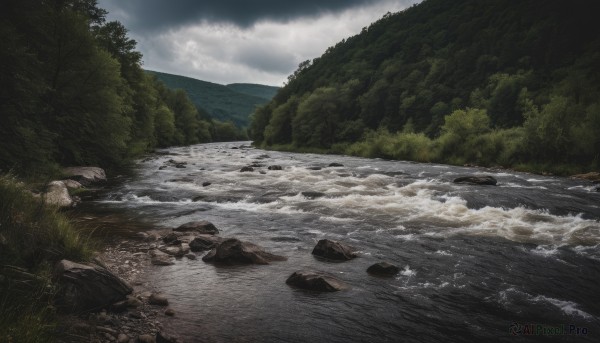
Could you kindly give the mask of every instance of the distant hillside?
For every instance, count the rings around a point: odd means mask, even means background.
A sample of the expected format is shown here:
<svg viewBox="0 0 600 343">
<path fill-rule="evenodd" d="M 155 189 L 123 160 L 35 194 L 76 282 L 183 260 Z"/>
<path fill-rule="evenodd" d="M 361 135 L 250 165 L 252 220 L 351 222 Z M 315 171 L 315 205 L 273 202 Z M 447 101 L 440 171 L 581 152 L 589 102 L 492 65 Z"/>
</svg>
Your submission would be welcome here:
<svg viewBox="0 0 600 343">
<path fill-rule="evenodd" d="M 600 40 L 597 16 L 598 2 L 589 0 L 519 0 L 426 0 L 400 13 L 388 13 L 357 35 L 343 40 L 314 60 L 303 62 L 270 103 L 256 111 L 250 127 L 251 135 L 257 145 L 299 150 L 314 148 L 359 155 L 438 162 L 512 166 L 525 163 L 578 165 L 587 168 L 600 168 Z"/>
<path fill-rule="evenodd" d="M 249 122 L 249 115 L 252 114 L 257 106 L 262 105 L 270 101 L 277 91 L 277 87 L 259 85 L 257 84 L 232 84 L 227 86 L 177 75 L 147 70 L 145 71 L 154 75 L 171 89 L 184 89 L 194 104 L 207 112 L 213 117 L 222 121 L 232 120 L 238 127 L 246 127 Z"/>
<path fill-rule="evenodd" d="M 233 84 L 229 84 L 225 86 L 239 93 L 258 97 L 266 99 L 270 101 L 276 94 L 279 89 L 279 87 L 261 85 L 257 84 L 239 83 L 235 83 Z"/>
</svg>

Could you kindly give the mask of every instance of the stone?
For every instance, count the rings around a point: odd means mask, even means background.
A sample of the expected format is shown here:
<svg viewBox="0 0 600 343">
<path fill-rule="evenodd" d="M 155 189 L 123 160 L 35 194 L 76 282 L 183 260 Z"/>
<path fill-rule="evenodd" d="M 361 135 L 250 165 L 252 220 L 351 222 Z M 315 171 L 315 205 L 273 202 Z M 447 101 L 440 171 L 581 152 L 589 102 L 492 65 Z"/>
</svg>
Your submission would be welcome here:
<svg viewBox="0 0 600 343">
<path fill-rule="evenodd" d="M 175 244 L 179 244 L 182 242 L 180 241 L 179 240 L 179 236 L 175 233 L 169 233 L 161 238 L 162 240 L 165 244 L 170 244 L 179 241 L 179 243 L 175 243 Z"/>
<path fill-rule="evenodd" d="M 206 255 L 202 259 L 202 261 L 226 264 L 268 264 L 273 261 L 283 261 L 288 259 L 285 257 L 276 255 L 266 252 L 260 247 L 254 244 L 247 242 L 243 242 L 234 238 L 229 238 L 220 243 Z"/>
<path fill-rule="evenodd" d="M 47 204 L 57 206 L 62 208 L 67 207 L 71 207 L 73 204 L 73 200 L 70 196 L 67 188 L 62 181 L 52 181 L 47 185 L 47 189 L 43 196 L 44 202 Z"/>
<path fill-rule="evenodd" d="M 327 166 L 330 167 L 342 167 L 345 165 L 338 163 L 334 162 L 332 163 L 331 163 Z"/>
<path fill-rule="evenodd" d="M 367 269 L 367 272 L 374 275 L 383 276 L 392 276 L 396 274 L 401 270 L 396 266 L 387 262 L 380 262 L 372 265 Z"/>
<path fill-rule="evenodd" d="M 165 165 L 161 166 L 157 169 L 162 170 L 163 170 L 167 168 L 167 167 L 168 166 Z"/>
<path fill-rule="evenodd" d="M 103 169 L 96 167 L 71 167 L 63 169 L 63 173 L 69 178 L 77 181 L 83 185 L 87 185 L 97 183 L 106 182 L 107 179 L 105 171 Z"/>
<path fill-rule="evenodd" d="M 210 186 L 212 183 L 210 182 L 203 182 L 202 185 L 204 187 Z"/>
<path fill-rule="evenodd" d="M 198 236 L 193 239 L 189 244 L 190 248 L 191 251 L 196 252 L 204 251 L 213 249 L 218 243 L 218 240 L 213 238 L 212 236 Z"/>
<path fill-rule="evenodd" d="M 173 309 L 169 308 L 165 310 L 165 315 L 169 316 L 173 316 L 175 315 L 175 311 Z"/>
<path fill-rule="evenodd" d="M 268 170 L 275 170 L 280 171 L 278 170 L 283 170 L 283 168 L 279 165 L 272 165 L 268 167 Z"/>
<path fill-rule="evenodd" d="M 325 196 L 325 193 L 320 192 L 306 191 L 305 192 L 301 192 L 302 196 L 306 197 L 307 199 L 311 199 L 311 200 Z"/>
<path fill-rule="evenodd" d="M 330 260 L 341 261 L 346 261 L 358 257 L 353 251 L 355 250 L 349 246 L 343 244 L 338 242 L 329 240 L 328 239 L 324 239 L 319 241 L 313 250 L 312 254 L 318 257 Z"/>
<path fill-rule="evenodd" d="M 296 271 L 286 280 L 286 284 L 302 289 L 321 292 L 333 292 L 343 290 L 348 288 L 342 281 L 324 273 L 312 271 Z"/>
<path fill-rule="evenodd" d="M 173 229 L 173 231 L 179 232 L 194 231 L 201 234 L 205 234 L 214 235 L 219 233 L 219 231 L 214 224 L 207 221 L 193 221 L 181 225 L 178 227 Z"/>
<path fill-rule="evenodd" d="M 147 334 L 143 334 L 145 335 L 139 335 L 137 339 L 137 343 L 156 343 L 155 337 L 151 335 Z"/>
<path fill-rule="evenodd" d="M 464 183 L 476 185 L 495 185 L 497 184 L 497 180 L 491 176 L 462 176 L 464 177 L 459 177 L 453 180 L 454 183 Z"/>
<path fill-rule="evenodd" d="M 254 168 L 250 166 L 245 166 L 240 169 L 240 172 L 250 172 L 254 171 Z"/>
<path fill-rule="evenodd" d="M 181 257 L 188 253 L 189 251 L 189 247 L 186 243 L 185 247 L 182 243 L 178 245 L 173 245 L 160 248 L 160 252 L 161 251 L 169 255 L 177 257 Z"/>
<path fill-rule="evenodd" d="M 59 291 L 57 295 L 56 303 L 59 308 L 68 312 L 82 312 L 105 308 L 114 303 L 125 299 L 127 295 L 133 291 L 132 287 L 120 278 L 101 266 L 81 264 L 66 260 L 61 260 L 55 267 L 55 277 L 59 284 Z"/>
<path fill-rule="evenodd" d="M 117 343 L 128 343 L 130 339 L 128 335 L 121 333 L 117 336 Z"/>
<path fill-rule="evenodd" d="M 599 182 L 600 180 L 600 172 L 588 172 L 590 173 L 572 175 L 571 178 L 581 179 L 590 181 L 595 182 Z"/>
<path fill-rule="evenodd" d="M 79 189 L 83 187 L 83 185 L 79 182 L 74 180 L 68 179 L 64 180 L 62 180 L 62 181 L 68 189 Z"/>
<path fill-rule="evenodd" d="M 184 256 L 190 260 L 196 260 L 197 258 L 197 256 L 196 255 L 192 253 L 189 253 Z"/>
<path fill-rule="evenodd" d="M 312 166 L 314 167 L 307 167 L 308 170 L 312 170 L 317 171 L 322 169 L 322 167 Z"/>
<path fill-rule="evenodd" d="M 153 250 L 150 252 L 151 258 L 151 262 L 153 265 L 162 266 L 166 266 L 175 264 L 175 258 L 161 251 Z"/>
<path fill-rule="evenodd" d="M 163 295 L 159 293 L 152 293 L 149 298 L 148 300 L 150 305 L 167 306 L 168 306 L 168 299 Z"/>
</svg>

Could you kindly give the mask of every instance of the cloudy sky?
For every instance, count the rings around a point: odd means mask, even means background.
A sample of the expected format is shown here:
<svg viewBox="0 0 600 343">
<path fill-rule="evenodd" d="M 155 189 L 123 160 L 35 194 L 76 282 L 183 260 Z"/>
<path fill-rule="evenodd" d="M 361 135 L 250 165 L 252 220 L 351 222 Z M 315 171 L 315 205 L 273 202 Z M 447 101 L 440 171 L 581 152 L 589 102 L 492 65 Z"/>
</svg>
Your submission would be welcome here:
<svg viewBox="0 0 600 343">
<path fill-rule="evenodd" d="M 130 37 L 138 41 L 138 50 L 143 53 L 144 68 L 159 71 L 186 76 L 222 84 L 245 82 L 280 86 L 302 61 L 320 56 L 326 49 L 343 39 L 359 33 L 361 29 L 380 18 L 387 12 L 398 12 L 419 1 L 415 0 L 305 0 L 301 1 L 271 0 L 98 0 L 99 7 L 109 10 L 108 20 L 118 20 L 128 28 Z"/>
</svg>

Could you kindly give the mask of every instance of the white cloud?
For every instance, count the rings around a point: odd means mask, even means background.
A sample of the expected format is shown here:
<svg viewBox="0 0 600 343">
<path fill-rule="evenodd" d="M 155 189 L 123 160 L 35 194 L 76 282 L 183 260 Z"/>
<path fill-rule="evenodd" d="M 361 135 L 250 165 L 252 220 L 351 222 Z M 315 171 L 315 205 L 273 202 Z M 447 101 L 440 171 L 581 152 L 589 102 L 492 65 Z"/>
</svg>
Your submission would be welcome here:
<svg viewBox="0 0 600 343">
<path fill-rule="evenodd" d="M 344 39 L 360 32 L 362 28 L 380 18 L 387 12 L 396 12 L 415 2 L 414 0 L 385 0 L 371 6 L 352 9 L 336 14 L 330 14 L 309 18 L 300 18 L 286 22 L 260 21 L 247 28 L 241 28 L 232 24 L 204 22 L 150 36 L 139 36 L 132 32 L 132 37 L 138 41 L 138 47 L 144 56 L 144 68 L 182 75 L 204 80 L 224 84 L 236 82 L 258 83 L 281 86 L 301 61 L 318 57 L 329 47 Z"/>
</svg>

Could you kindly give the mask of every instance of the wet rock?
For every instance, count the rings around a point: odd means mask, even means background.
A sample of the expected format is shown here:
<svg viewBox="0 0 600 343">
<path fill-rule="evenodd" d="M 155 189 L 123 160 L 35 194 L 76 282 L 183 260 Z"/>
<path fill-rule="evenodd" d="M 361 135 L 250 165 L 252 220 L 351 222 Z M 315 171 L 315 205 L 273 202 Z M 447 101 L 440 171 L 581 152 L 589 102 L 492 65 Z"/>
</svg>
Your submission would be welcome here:
<svg viewBox="0 0 600 343">
<path fill-rule="evenodd" d="M 218 240 L 210 236 L 198 236 L 193 239 L 189 244 L 190 248 L 191 251 L 196 252 L 204 251 L 213 249 L 218 243 Z"/>
<path fill-rule="evenodd" d="M 181 257 L 188 253 L 189 251 L 189 246 L 186 244 L 180 244 L 178 245 L 172 245 L 164 247 L 161 247 L 160 250 L 161 251 L 169 255 L 177 257 Z"/>
<path fill-rule="evenodd" d="M 163 170 L 167 168 L 167 167 L 168 166 L 165 165 L 161 166 L 157 169 L 162 170 Z"/>
<path fill-rule="evenodd" d="M 96 167 L 71 167 L 63 169 L 63 174 L 65 175 L 70 179 L 77 181 L 85 186 L 91 184 L 105 182 L 106 180 L 106 174 L 104 170 L 100 168 Z"/>
<path fill-rule="evenodd" d="M 312 271 L 296 271 L 286 280 L 286 284 L 302 289 L 321 292 L 333 292 L 343 290 L 348 288 L 342 281 L 324 273 Z"/>
<path fill-rule="evenodd" d="M 307 167 L 308 170 L 316 170 L 314 171 L 320 170 L 323 168 L 321 167 L 314 166 L 312 167 Z"/>
<path fill-rule="evenodd" d="M 60 285 L 57 300 L 57 306 L 65 311 L 82 312 L 101 308 L 105 308 L 114 303 L 122 300 L 134 290 L 123 280 L 104 268 L 96 265 L 86 265 L 73 262 L 66 260 L 62 260 L 55 266 L 55 275 Z"/>
<path fill-rule="evenodd" d="M 301 192 L 302 195 L 307 198 L 312 200 L 318 198 L 324 197 L 325 195 L 325 193 L 319 192 L 308 191 L 304 192 Z"/>
<path fill-rule="evenodd" d="M 268 170 L 275 170 L 280 171 L 278 170 L 283 170 L 283 168 L 279 165 L 272 165 L 268 167 Z"/>
<path fill-rule="evenodd" d="M 149 298 L 149 304 L 153 305 L 164 306 L 168 306 L 168 299 L 163 295 L 159 293 L 153 293 Z"/>
<path fill-rule="evenodd" d="M 263 155 L 260 155 L 256 158 L 259 159 L 266 159 L 270 158 L 270 156 L 266 154 L 261 154 Z"/>
<path fill-rule="evenodd" d="M 245 166 L 240 169 L 240 172 L 250 172 L 254 171 L 254 168 L 250 166 Z"/>
<path fill-rule="evenodd" d="M 234 149 L 235 150 L 240 148 L 233 146 L 235 147 L 231 147 L 230 149 Z"/>
<path fill-rule="evenodd" d="M 349 246 L 343 244 L 338 242 L 329 240 L 328 239 L 324 239 L 319 241 L 315 247 L 312 252 L 313 255 L 330 260 L 341 261 L 346 261 L 354 258 L 357 256 L 353 251 L 355 250 Z"/>
<path fill-rule="evenodd" d="M 191 260 L 196 260 L 197 258 L 197 256 L 195 254 L 189 253 L 185 255 L 183 255 L 187 258 Z"/>
<path fill-rule="evenodd" d="M 202 234 L 214 235 L 219 233 L 219 230 L 215 226 L 215 225 L 207 221 L 193 221 L 181 225 L 178 227 L 173 229 L 173 231 L 181 232 L 192 231 Z"/>
<path fill-rule="evenodd" d="M 179 244 L 182 242 L 179 240 L 179 236 L 175 233 L 169 233 L 161 238 L 162 240 L 165 244 Z"/>
<path fill-rule="evenodd" d="M 179 168 L 186 168 L 186 164 L 182 163 L 179 163 L 174 165 L 176 166 L 174 167 Z"/>
<path fill-rule="evenodd" d="M 220 243 L 206 255 L 203 257 L 203 261 L 227 264 L 268 264 L 273 261 L 282 261 L 288 259 L 285 257 L 276 255 L 266 252 L 260 247 L 254 244 L 247 242 L 243 242 L 234 238 L 229 238 Z"/>
<path fill-rule="evenodd" d="M 210 186 L 212 183 L 210 182 L 203 182 L 202 185 L 204 187 Z"/>
<path fill-rule="evenodd" d="M 175 311 L 173 309 L 169 308 L 165 310 L 165 315 L 169 316 L 173 316 L 175 315 Z"/>
<path fill-rule="evenodd" d="M 462 176 L 464 177 L 459 177 L 453 180 L 454 183 L 464 183 L 476 185 L 495 185 L 497 184 L 497 180 L 491 176 Z"/>
<path fill-rule="evenodd" d="M 345 165 L 338 163 L 334 162 L 332 163 L 331 163 L 327 166 L 330 167 L 342 167 Z"/>
<path fill-rule="evenodd" d="M 367 272 L 374 275 L 383 276 L 392 276 L 396 274 L 401 270 L 396 266 L 387 262 L 380 262 L 372 265 L 367 269 Z"/>
<path fill-rule="evenodd" d="M 44 193 L 43 198 L 46 204 L 48 204 L 60 207 L 71 207 L 74 203 L 68 192 L 68 189 L 62 181 L 51 181 L 47 187 L 46 193 Z"/>
<path fill-rule="evenodd" d="M 162 266 L 166 266 L 175 264 L 175 258 L 163 252 L 155 250 L 150 251 L 151 258 L 151 262 L 153 265 Z"/>
<path fill-rule="evenodd" d="M 135 233 L 134 237 L 143 241 L 148 241 L 152 240 L 152 238 L 148 233 L 144 232 L 138 232 L 136 233 Z"/>
</svg>

